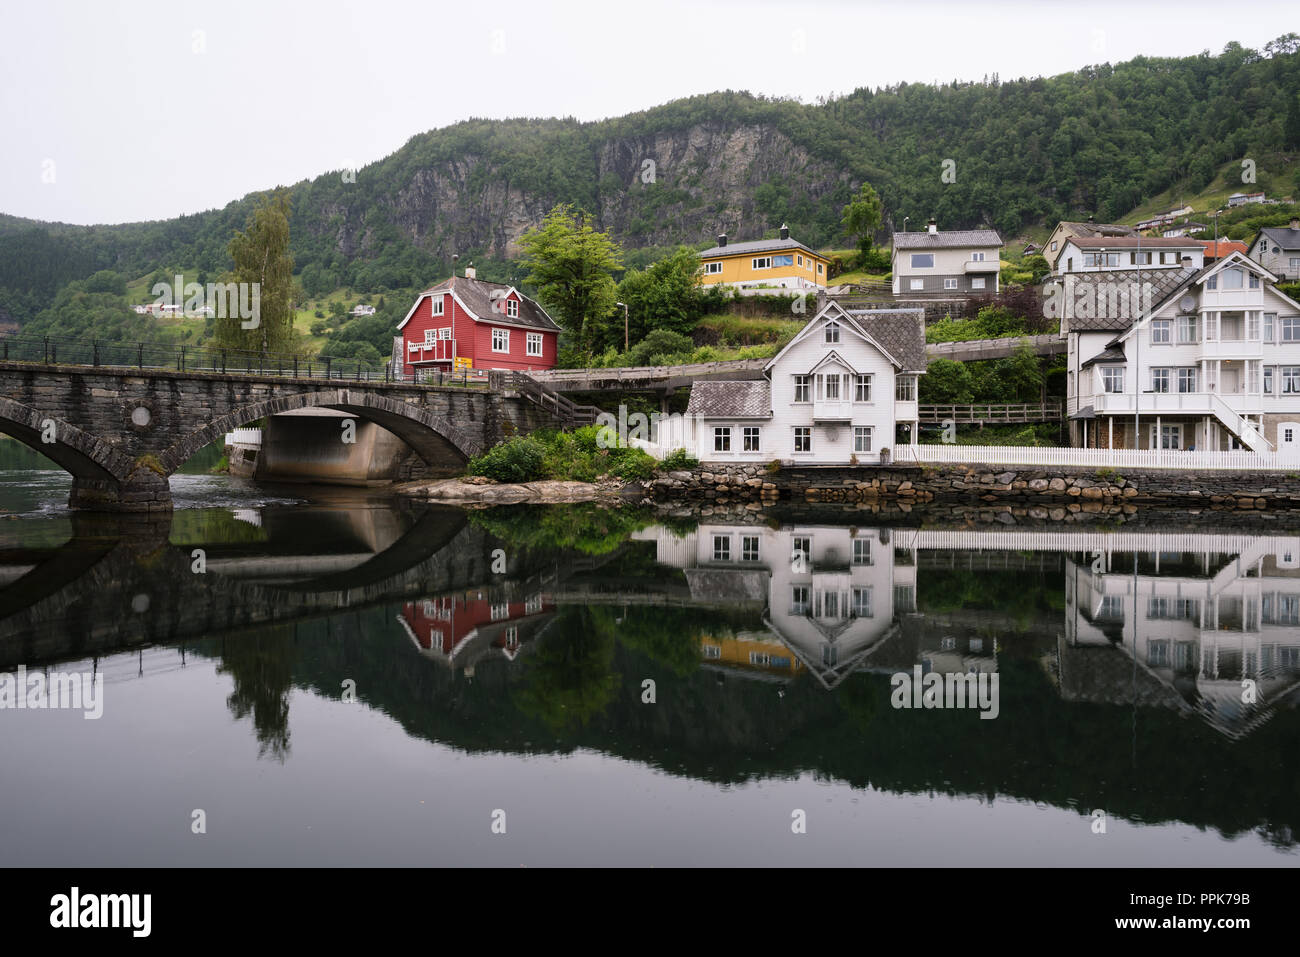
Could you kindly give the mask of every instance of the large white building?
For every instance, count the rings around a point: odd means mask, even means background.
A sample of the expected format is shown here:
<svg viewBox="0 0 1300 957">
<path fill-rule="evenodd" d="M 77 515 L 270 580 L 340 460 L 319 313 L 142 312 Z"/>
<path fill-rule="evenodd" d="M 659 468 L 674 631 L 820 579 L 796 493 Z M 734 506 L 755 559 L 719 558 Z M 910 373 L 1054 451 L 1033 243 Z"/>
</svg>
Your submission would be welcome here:
<svg viewBox="0 0 1300 957">
<path fill-rule="evenodd" d="M 1144 268 L 1200 268 L 1204 265 L 1205 245 L 1199 241 L 1177 238 L 1127 237 L 1106 236 L 1102 237 L 1070 237 L 1062 241 L 1056 258 L 1054 271 L 1058 274 L 1079 272 L 1116 271 L 1135 269 L 1140 265 Z"/>
<path fill-rule="evenodd" d="M 682 447 L 703 462 L 782 462 L 793 464 L 846 464 L 876 462 L 897 442 L 916 444 L 918 435 L 918 378 L 927 367 L 922 309 L 849 310 L 831 301 L 764 367 L 762 379 L 746 381 L 700 381 L 693 385 L 686 417 L 661 423 L 655 441 L 661 453 Z"/>
<path fill-rule="evenodd" d="M 892 239 L 892 258 L 893 294 L 900 298 L 991 296 L 999 291 L 1001 239 L 996 231 L 988 229 L 939 231 L 934 220 L 930 220 L 924 232 L 894 232 Z"/>
<path fill-rule="evenodd" d="M 1239 252 L 1234 252 L 1200 269 L 1153 269 L 1064 274 L 1047 285 L 1048 307 L 1061 321 L 1068 343 L 1067 398 L 1072 444 L 1083 447 L 1279 451 L 1300 453 L 1300 305 L 1277 290 L 1277 277 Z"/>
</svg>

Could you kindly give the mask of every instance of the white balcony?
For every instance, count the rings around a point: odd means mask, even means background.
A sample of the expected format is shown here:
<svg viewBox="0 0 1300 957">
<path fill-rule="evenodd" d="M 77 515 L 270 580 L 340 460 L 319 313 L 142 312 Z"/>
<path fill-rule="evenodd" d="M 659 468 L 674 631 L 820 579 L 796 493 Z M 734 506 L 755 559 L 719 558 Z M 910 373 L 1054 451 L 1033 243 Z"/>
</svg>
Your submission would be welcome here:
<svg viewBox="0 0 1300 957">
<path fill-rule="evenodd" d="M 1000 272 L 1000 261 L 994 257 L 994 259 L 982 261 L 967 261 L 964 265 L 964 272 L 967 274 L 988 274 Z"/>
<path fill-rule="evenodd" d="M 1137 399 L 1140 414 L 1161 413 L 1196 415 L 1214 415 L 1224 404 L 1236 414 L 1259 414 L 1263 409 L 1260 395 L 1250 393 L 1166 392 L 1143 392 Z M 1080 407 L 1091 404 L 1098 413 L 1114 413 L 1133 412 L 1135 407 L 1135 396 L 1131 391 L 1124 393 L 1100 393 L 1079 399 Z"/>
<path fill-rule="evenodd" d="M 813 420 L 821 422 L 847 422 L 852 420 L 852 403 L 846 400 L 839 399 L 835 400 L 818 399 L 813 402 Z"/>
</svg>

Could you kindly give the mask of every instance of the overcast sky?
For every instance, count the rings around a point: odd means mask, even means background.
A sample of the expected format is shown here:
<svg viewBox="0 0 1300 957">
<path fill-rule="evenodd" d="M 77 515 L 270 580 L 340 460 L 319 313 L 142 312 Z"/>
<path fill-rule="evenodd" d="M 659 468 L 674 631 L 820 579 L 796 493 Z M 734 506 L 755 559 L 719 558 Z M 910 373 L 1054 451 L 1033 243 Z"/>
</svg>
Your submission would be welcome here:
<svg viewBox="0 0 1300 957">
<path fill-rule="evenodd" d="M 0 15 L 4 52 L 0 60 L 0 213 L 83 224 L 159 219 L 220 206 L 249 192 L 375 161 L 399 148 L 412 135 L 470 117 L 569 116 L 590 120 L 632 112 L 695 93 L 732 89 L 804 99 L 889 84 L 1057 74 L 1097 62 L 1220 51 L 1230 39 L 1254 48 L 1300 25 L 1294 1 L 1257 3 L 1013 0 L 879 2 L 758 0 L 557 2 L 498 0 L 476 3 L 199 0 L 6 0 Z"/>
</svg>

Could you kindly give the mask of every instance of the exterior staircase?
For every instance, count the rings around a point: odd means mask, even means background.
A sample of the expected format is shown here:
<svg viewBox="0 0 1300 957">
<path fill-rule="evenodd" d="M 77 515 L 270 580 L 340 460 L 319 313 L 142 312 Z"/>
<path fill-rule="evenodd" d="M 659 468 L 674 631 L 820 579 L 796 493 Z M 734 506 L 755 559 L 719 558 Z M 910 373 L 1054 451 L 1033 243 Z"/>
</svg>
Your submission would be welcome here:
<svg viewBox="0 0 1300 957">
<path fill-rule="evenodd" d="M 507 388 L 515 390 L 523 397 L 556 416 L 566 429 L 594 424 L 601 410 L 595 406 L 579 404 L 523 372 L 515 371 L 491 372 L 490 385 L 495 388 Z"/>
<path fill-rule="evenodd" d="M 1232 409 L 1217 394 L 1211 394 L 1213 411 L 1217 419 L 1227 428 L 1244 444 L 1256 453 L 1273 453 L 1275 448 L 1272 442 L 1268 440 L 1258 428 Z"/>
</svg>

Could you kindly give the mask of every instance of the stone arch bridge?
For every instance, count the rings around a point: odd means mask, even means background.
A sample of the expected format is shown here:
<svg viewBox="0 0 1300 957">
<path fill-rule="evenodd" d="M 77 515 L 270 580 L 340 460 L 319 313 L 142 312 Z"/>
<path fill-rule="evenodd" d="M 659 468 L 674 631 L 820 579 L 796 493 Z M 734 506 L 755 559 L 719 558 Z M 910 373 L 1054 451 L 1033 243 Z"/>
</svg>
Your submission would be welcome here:
<svg viewBox="0 0 1300 957">
<path fill-rule="evenodd" d="M 107 511 L 166 511 L 172 507 L 168 477 L 196 452 L 234 429 L 266 416 L 311 407 L 340 410 L 383 427 L 401 438 L 433 469 L 458 470 L 465 461 L 509 435 L 557 425 L 557 415 L 526 390 L 508 389 L 505 378 L 483 387 L 437 386 L 377 380 L 352 380 L 222 372 L 4 362 L 0 364 L 0 432 L 7 433 L 57 463 L 74 477 L 69 507 Z"/>
</svg>

